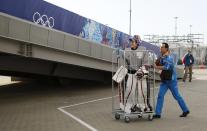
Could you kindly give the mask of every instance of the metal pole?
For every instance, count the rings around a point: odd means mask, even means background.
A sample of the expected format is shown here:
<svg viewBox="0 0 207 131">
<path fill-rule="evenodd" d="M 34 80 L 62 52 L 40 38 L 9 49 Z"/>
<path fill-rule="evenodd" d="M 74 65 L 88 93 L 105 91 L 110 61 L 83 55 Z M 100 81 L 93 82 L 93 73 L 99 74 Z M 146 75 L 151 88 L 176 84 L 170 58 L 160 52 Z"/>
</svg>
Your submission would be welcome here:
<svg viewBox="0 0 207 131">
<path fill-rule="evenodd" d="M 189 25 L 190 29 L 190 34 L 191 36 L 191 31 L 192 25 Z"/>
<path fill-rule="evenodd" d="M 131 11 L 132 13 L 131 6 L 131 0 L 130 1 L 130 11 L 129 9 L 130 15 L 129 28 L 129 35 L 131 35 Z"/>
<path fill-rule="evenodd" d="M 179 45 L 176 44 L 178 36 L 177 38 L 177 21 L 178 17 L 174 17 L 175 21 L 175 30 L 174 43 L 176 46 L 177 47 Z"/>
<path fill-rule="evenodd" d="M 174 17 L 175 21 L 175 36 L 177 36 L 177 21 L 178 17 Z"/>
<path fill-rule="evenodd" d="M 191 31 L 192 25 L 189 25 L 190 31 L 190 35 L 189 39 L 190 37 L 190 42 L 192 43 L 191 52 L 193 48 L 193 43 L 194 43 L 192 39 Z"/>
</svg>

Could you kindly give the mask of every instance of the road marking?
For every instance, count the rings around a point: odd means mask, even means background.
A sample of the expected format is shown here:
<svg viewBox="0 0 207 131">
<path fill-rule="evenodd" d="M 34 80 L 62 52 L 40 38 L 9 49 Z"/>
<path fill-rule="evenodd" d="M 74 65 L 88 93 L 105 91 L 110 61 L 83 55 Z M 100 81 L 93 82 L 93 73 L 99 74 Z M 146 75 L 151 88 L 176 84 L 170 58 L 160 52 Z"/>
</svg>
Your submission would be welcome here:
<svg viewBox="0 0 207 131">
<path fill-rule="evenodd" d="M 92 131 L 99 131 L 93 127 L 80 119 L 68 112 L 61 108 L 58 108 L 58 110 L 59 110 L 70 117 L 78 122 Z"/>
<path fill-rule="evenodd" d="M 106 98 L 102 98 L 89 101 L 84 102 L 71 105 L 67 106 L 63 106 L 58 108 L 57 109 L 65 114 L 78 122 L 92 131 L 98 131 L 98 130 L 85 122 L 77 117 L 68 112 L 64 110 L 64 108 L 68 108 L 77 106 L 81 105 L 95 102 L 104 100 L 113 98 L 111 97 L 104 97 Z"/>
<path fill-rule="evenodd" d="M 198 77 L 194 79 L 198 80 L 207 80 L 207 78 L 203 77 Z"/>
<path fill-rule="evenodd" d="M 68 112 L 64 110 L 64 108 L 68 108 L 77 106 L 81 105 L 95 102 L 104 100 L 113 98 L 111 97 L 104 97 L 106 98 L 102 98 L 89 101 L 79 103 L 70 105 L 68 106 L 62 106 L 58 108 L 57 109 L 65 114 L 78 122 L 92 131 L 98 131 L 98 130 L 85 122 L 77 117 Z M 118 95 L 117 95 L 113 97 L 118 97 Z"/>
</svg>

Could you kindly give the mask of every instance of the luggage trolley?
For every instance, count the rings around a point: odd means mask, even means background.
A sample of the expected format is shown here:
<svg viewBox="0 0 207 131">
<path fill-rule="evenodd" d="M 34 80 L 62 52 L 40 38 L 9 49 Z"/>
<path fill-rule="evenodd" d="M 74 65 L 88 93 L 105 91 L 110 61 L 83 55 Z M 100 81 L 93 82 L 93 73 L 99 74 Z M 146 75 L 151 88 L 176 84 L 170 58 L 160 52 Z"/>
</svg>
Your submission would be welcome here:
<svg viewBox="0 0 207 131">
<path fill-rule="evenodd" d="M 148 118 L 148 120 L 152 121 L 153 119 L 155 103 L 155 70 L 153 66 L 156 57 L 154 53 L 152 51 L 146 50 L 139 50 L 131 51 L 133 50 L 117 51 L 117 50 L 113 52 L 112 57 L 112 113 L 116 120 L 123 119 L 128 123 L 133 118 Z"/>
</svg>

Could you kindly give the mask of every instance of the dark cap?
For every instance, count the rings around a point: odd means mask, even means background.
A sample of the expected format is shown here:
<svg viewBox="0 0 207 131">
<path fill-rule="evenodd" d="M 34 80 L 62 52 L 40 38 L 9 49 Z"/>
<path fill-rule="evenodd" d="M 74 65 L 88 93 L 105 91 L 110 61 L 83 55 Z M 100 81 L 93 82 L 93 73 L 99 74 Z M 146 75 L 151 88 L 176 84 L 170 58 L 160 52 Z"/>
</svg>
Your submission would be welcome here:
<svg viewBox="0 0 207 131">
<path fill-rule="evenodd" d="M 129 38 L 129 41 L 135 41 L 137 43 L 141 42 L 139 41 L 141 40 L 139 35 L 134 35 L 133 37 Z"/>
</svg>

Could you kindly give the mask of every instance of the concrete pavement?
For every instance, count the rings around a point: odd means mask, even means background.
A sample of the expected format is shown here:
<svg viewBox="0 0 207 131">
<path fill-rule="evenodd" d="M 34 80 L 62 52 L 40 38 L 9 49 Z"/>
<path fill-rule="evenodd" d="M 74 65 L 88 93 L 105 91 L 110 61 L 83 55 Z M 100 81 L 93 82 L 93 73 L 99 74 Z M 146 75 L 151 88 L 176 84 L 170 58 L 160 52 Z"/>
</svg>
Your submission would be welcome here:
<svg viewBox="0 0 207 131">
<path fill-rule="evenodd" d="M 90 84 L 84 83 L 73 84 L 66 87 L 62 87 L 51 85 L 46 85 L 38 83 L 17 83 L 9 85 L 0 86 L 0 131 L 86 131 L 90 130 L 111 131 L 127 131 L 125 130 L 132 131 L 136 130 L 143 131 L 176 131 L 206 131 L 207 115 L 206 115 L 207 101 L 206 103 L 207 95 L 207 70 L 202 70 L 194 70 L 193 79 L 191 83 L 188 82 L 184 83 L 180 80 L 179 85 L 180 91 L 191 111 L 190 115 L 186 118 L 180 118 L 179 116 L 182 112 L 178 106 L 177 102 L 173 98 L 169 91 L 166 95 L 162 117 L 161 119 L 150 121 L 146 119 L 133 119 L 130 123 L 126 123 L 122 120 L 115 120 L 111 113 L 111 85 L 105 85 L 94 83 Z M 59 110 L 62 106 L 65 112 L 65 113 Z"/>
</svg>

